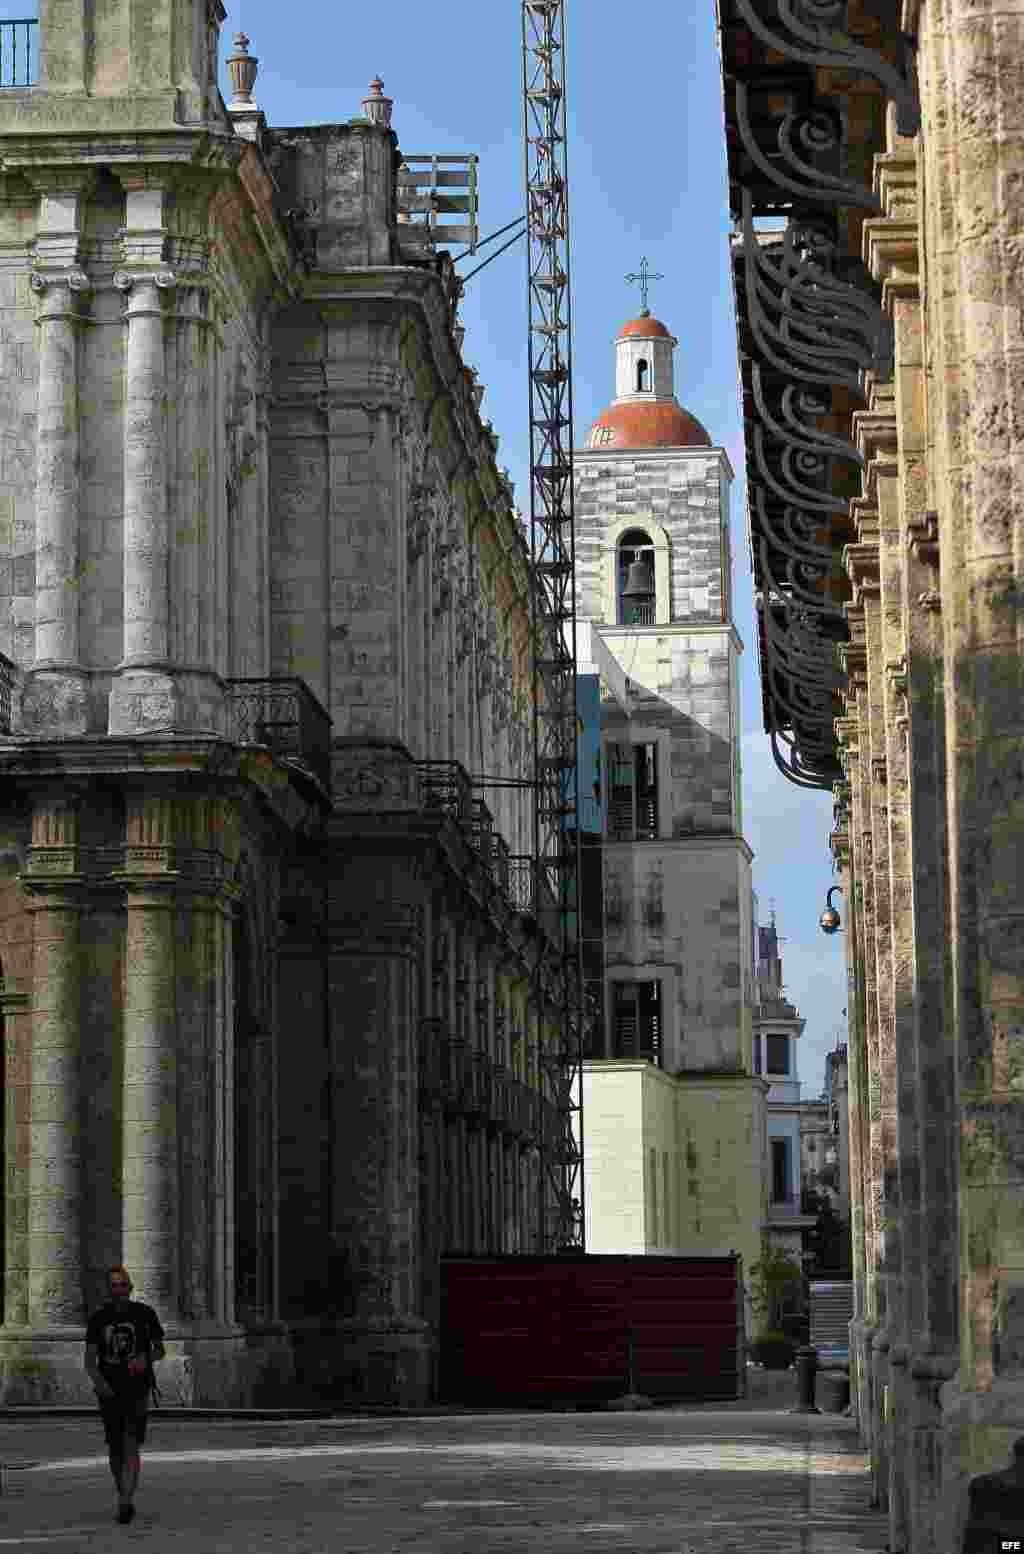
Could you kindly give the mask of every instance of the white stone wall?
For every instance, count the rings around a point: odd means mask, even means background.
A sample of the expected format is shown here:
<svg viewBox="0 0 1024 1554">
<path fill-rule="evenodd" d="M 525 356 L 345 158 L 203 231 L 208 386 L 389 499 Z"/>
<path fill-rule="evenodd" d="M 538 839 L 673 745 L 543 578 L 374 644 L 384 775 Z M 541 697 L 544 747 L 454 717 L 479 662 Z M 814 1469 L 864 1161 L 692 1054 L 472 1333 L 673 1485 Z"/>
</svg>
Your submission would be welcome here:
<svg viewBox="0 0 1024 1554">
<path fill-rule="evenodd" d="M 663 525 L 671 540 L 671 574 L 670 619 L 674 624 L 730 618 L 729 501 L 732 474 L 724 451 L 712 449 L 641 449 L 612 452 L 577 450 L 574 455 L 577 550 L 577 607 L 579 618 L 614 625 L 614 546 L 608 541 L 611 525 L 628 518 L 631 527 L 643 528 L 646 521 Z"/>
</svg>

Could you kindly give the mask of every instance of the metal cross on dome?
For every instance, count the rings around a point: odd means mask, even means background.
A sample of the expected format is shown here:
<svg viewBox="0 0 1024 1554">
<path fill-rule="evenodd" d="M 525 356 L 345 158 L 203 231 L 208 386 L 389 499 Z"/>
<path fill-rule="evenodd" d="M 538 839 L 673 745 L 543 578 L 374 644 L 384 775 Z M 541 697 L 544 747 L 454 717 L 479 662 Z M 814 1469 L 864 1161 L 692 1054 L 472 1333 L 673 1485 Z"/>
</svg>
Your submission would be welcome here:
<svg viewBox="0 0 1024 1554">
<path fill-rule="evenodd" d="M 641 290 L 641 299 L 642 303 L 641 316 L 649 316 L 649 309 L 647 303 L 647 294 L 650 281 L 665 278 L 661 273 L 649 271 L 647 258 L 642 256 L 639 273 L 629 273 L 625 278 L 628 283 L 639 282 Z"/>
</svg>

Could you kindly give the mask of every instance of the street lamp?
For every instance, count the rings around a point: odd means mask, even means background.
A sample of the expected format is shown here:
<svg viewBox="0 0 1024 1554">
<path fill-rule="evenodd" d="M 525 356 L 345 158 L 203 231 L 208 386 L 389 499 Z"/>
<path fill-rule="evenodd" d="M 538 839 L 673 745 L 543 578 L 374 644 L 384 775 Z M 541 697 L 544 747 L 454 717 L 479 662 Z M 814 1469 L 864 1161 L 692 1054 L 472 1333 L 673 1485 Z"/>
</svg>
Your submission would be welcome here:
<svg viewBox="0 0 1024 1554">
<path fill-rule="evenodd" d="M 831 935 L 840 930 L 841 920 L 838 911 L 832 906 L 831 897 L 836 891 L 843 894 L 842 887 L 834 886 L 826 893 L 826 908 L 820 916 L 819 923 L 822 930 L 826 934 Z"/>
</svg>

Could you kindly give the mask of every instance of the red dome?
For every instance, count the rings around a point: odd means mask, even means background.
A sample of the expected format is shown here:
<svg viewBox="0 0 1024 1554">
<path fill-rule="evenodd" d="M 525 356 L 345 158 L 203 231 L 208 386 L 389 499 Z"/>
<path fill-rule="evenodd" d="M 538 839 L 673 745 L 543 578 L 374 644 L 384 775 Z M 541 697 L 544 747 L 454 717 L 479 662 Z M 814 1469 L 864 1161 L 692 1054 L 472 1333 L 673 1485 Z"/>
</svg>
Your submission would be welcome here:
<svg viewBox="0 0 1024 1554">
<path fill-rule="evenodd" d="M 647 314 L 623 325 L 617 338 L 634 337 L 659 338 L 673 339 L 670 332 L 661 322 Z"/>
<path fill-rule="evenodd" d="M 611 405 L 595 420 L 587 441 L 587 448 L 618 449 L 652 447 L 712 447 L 711 439 L 699 421 L 672 400 L 643 402 L 628 401 Z"/>
</svg>

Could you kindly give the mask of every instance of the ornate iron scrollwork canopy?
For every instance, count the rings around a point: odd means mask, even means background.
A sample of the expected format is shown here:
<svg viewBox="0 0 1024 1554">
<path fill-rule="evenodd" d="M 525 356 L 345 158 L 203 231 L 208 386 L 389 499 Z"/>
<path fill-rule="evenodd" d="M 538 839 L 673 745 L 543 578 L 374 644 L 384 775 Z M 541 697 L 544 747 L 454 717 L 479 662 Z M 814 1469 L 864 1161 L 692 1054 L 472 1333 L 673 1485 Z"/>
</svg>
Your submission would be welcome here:
<svg viewBox="0 0 1024 1554">
<path fill-rule="evenodd" d="M 744 411 L 749 522 L 757 601 L 764 716 L 776 764 L 793 783 L 830 790 L 842 777 L 835 730 L 844 678 L 837 649 L 850 639 L 844 606 L 850 595 L 842 564 L 843 547 L 855 540 L 848 500 L 859 491 L 862 456 L 843 432 L 851 409 L 866 402 L 865 380 L 892 376 L 892 331 L 856 247 L 862 218 L 882 207 L 866 180 L 877 145 L 850 142 L 844 82 L 852 74 L 877 84 L 876 141 L 887 97 L 896 104 L 899 132 L 912 135 L 920 124 L 910 41 L 899 32 L 896 0 L 871 0 L 870 14 L 843 0 L 720 0 L 730 199 L 737 230 L 732 245 Z"/>
</svg>

